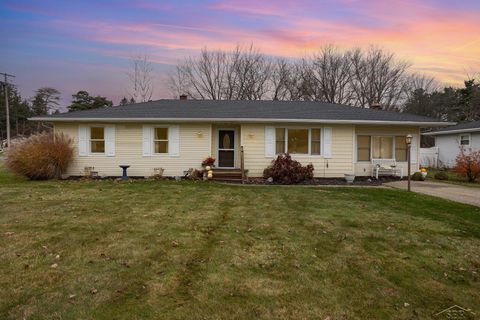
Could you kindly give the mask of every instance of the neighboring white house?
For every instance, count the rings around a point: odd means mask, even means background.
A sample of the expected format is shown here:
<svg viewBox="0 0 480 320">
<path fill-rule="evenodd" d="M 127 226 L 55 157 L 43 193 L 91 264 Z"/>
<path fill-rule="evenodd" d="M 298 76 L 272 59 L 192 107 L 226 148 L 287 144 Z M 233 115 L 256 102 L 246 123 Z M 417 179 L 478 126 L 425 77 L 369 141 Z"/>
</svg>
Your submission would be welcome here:
<svg viewBox="0 0 480 320">
<path fill-rule="evenodd" d="M 473 122 L 468 122 L 445 128 L 425 133 L 423 135 L 435 136 L 435 148 L 426 149 L 422 148 L 420 151 L 420 156 L 422 159 L 422 153 L 426 155 L 430 152 L 432 155 L 436 150 L 437 156 L 437 162 L 436 166 L 455 167 L 456 158 L 460 151 L 461 146 L 467 150 L 471 149 L 475 151 L 480 149 L 480 121 L 475 121 Z M 435 166 L 431 164 L 429 165 L 422 163 L 422 165 L 429 166 Z M 425 157 L 426 160 L 429 157 Z"/>
</svg>

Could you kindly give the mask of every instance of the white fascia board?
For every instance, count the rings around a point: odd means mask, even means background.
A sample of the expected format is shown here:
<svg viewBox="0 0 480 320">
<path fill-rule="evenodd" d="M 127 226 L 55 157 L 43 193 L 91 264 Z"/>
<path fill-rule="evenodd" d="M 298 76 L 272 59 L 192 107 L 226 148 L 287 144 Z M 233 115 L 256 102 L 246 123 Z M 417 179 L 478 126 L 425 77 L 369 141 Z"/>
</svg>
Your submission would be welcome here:
<svg viewBox="0 0 480 320">
<path fill-rule="evenodd" d="M 40 117 L 35 117 L 27 119 L 33 121 L 60 122 L 140 122 L 144 123 L 155 122 L 229 122 L 256 123 L 321 123 L 344 124 L 362 124 L 383 125 L 381 124 L 409 125 L 427 127 L 432 127 L 449 125 L 453 125 L 456 123 L 446 122 L 429 122 L 407 121 L 393 121 L 371 120 L 343 120 L 321 119 L 279 119 L 245 118 L 62 118 Z"/>
<path fill-rule="evenodd" d="M 465 133 L 476 132 L 480 132 L 480 128 L 469 128 L 471 129 L 466 129 L 450 130 L 446 131 L 428 132 L 421 134 L 423 135 L 445 135 L 450 134 Z"/>
</svg>

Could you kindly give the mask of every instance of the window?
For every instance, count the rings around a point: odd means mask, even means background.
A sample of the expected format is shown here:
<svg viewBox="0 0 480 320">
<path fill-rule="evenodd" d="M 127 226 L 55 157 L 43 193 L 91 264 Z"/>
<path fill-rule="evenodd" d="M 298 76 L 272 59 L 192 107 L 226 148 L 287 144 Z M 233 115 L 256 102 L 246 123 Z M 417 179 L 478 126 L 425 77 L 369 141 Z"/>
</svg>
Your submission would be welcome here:
<svg viewBox="0 0 480 320">
<path fill-rule="evenodd" d="M 285 140 L 286 134 L 285 136 L 286 129 L 284 128 L 276 128 L 276 154 L 280 154 L 285 152 L 285 146 L 286 138 Z"/>
<path fill-rule="evenodd" d="M 391 136 L 372 136 L 371 144 L 372 152 L 372 158 L 375 159 L 393 159 L 393 137 Z"/>
<path fill-rule="evenodd" d="M 91 127 L 90 130 L 90 149 L 91 153 L 105 153 L 105 147 L 104 128 L 102 127 Z"/>
<path fill-rule="evenodd" d="M 320 155 L 321 153 L 321 129 L 311 129 L 311 154 L 314 155 Z"/>
<path fill-rule="evenodd" d="M 154 128 L 154 153 L 160 154 L 164 153 L 168 153 L 168 128 Z"/>
<path fill-rule="evenodd" d="M 406 137 L 404 136 L 396 136 L 395 139 L 395 157 L 396 161 L 407 161 L 407 150 Z"/>
<path fill-rule="evenodd" d="M 470 135 L 468 134 L 464 134 L 460 135 L 460 145 L 463 146 L 469 146 L 470 144 Z"/>
<path fill-rule="evenodd" d="M 379 136 L 359 135 L 357 138 L 357 161 L 369 161 L 372 159 L 394 159 L 397 161 L 407 161 L 407 151 L 406 136 Z"/>
<path fill-rule="evenodd" d="M 370 161 L 370 136 L 358 136 L 357 139 L 357 160 L 360 161 Z"/>
<path fill-rule="evenodd" d="M 308 150 L 309 136 L 308 129 L 288 129 L 288 153 L 293 154 L 308 154 Z"/>
<path fill-rule="evenodd" d="M 289 128 L 275 128 L 275 153 L 280 154 L 286 152 L 292 154 L 300 154 L 321 155 L 322 153 L 321 147 L 322 129 L 318 128 L 307 129 Z"/>
</svg>

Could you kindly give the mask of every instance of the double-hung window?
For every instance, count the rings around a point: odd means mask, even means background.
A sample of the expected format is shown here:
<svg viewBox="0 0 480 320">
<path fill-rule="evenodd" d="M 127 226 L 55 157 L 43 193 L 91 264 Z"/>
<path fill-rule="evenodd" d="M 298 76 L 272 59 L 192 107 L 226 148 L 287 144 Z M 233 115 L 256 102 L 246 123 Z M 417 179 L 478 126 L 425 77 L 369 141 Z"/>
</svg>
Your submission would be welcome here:
<svg viewBox="0 0 480 320">
<path fill-rule="evenodd" d="M 404 136 L 396 136 L 395 139 L 395 157 L 396 161 L 407 161 L 407 148 L 406 137 Z"/>
<path fill-rule="evenodd" d="M 275 133 L 275 142 L 276 154 L 280 154 L 285 152 L 286 150 L 286 129 L 284 128 L 276 128 Z"/>
<path fill-rule="evenodd" d="M 469 146 L 470 144 L 470 134 L 461 134 L 459 138 L 460 145 L 463 146 Z"/>
<path fill-rule="evenodd" d="M 311 146 L 310 153 L 313 155 L 320 155 L 321 153 L 321 129 L 316 128 L 312 128 L 314 129 L 311 129 Z"/>
<path fill-rule="evenodd" d="M 383 136 L 357 135 L 357 161 L 369 161 L 372 159 L 394 159 L 397 161 L 407 161 L 407 153 L 406 136 Z"/>
<path fill-rule="evenodd" d="M 154 130 L 154 153 L 159 154 L 164 154 L 168 153 L 168 128 L 166 127 L 155 127 Z"/>
<path fill-rule="evenodd" d="M 105 132 L 104 127 L 90 127 L 90 152 L 93 153 L 97 153 L 101 154 L 105 153 Z"/>
<path fill-rule="evenodd" d="M 321 155 L 321 129 L 319 128 L 304 129 L 296 128 L 275 128 L 275 150 L 276 154 L 287 153 L 294 154 L 317 155 Z"/>
<path fill-rule="evenodd" d="M 370 155 L 371 149 L 370 140 L 370 136 L 362 135 L 357 137 L 357 160 L 360 161 L 370 161 Z"/>
</svg>

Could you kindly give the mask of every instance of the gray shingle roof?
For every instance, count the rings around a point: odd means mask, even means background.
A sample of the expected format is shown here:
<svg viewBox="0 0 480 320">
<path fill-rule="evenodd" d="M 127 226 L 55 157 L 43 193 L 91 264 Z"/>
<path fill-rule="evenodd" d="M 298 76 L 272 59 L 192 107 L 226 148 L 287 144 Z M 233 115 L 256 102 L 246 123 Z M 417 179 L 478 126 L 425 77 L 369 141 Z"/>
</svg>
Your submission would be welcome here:
<svg viewBox="0 0 480 320">
<path fill-rule="evenodd" d="M 66 121 L 71 120 L 79 121 L 83 120 L 106 120 L 110 119 L 119 120 L 160 119 L 194 120 L 207 119 L 212 121 L 229 119 L 233 121 L 257 120 L 306 120 L 313 121 L 318 120 L 354 122 L 359 121 L 413 122 L 446 124 L 440 120 L 411 114 L 360 108 L 336 104 L 320 102 L 292 101 L 265 101 L 199 100 L 158 100 L 143 103 L 73 112 L 32 118 L 34 120 Z"/>
<path fill-rule="evenodd" d="M 446 134 L 450 132 L 461 133 L 459 132 L 466 131 L 464 132 L 480 131 L 480 121 L 471 121 L 473 122 L 469 122 L 461 123 L 457 125 L 443 128 L 425 133 L 429 135 L 442 134 Z"/>
</svg>

